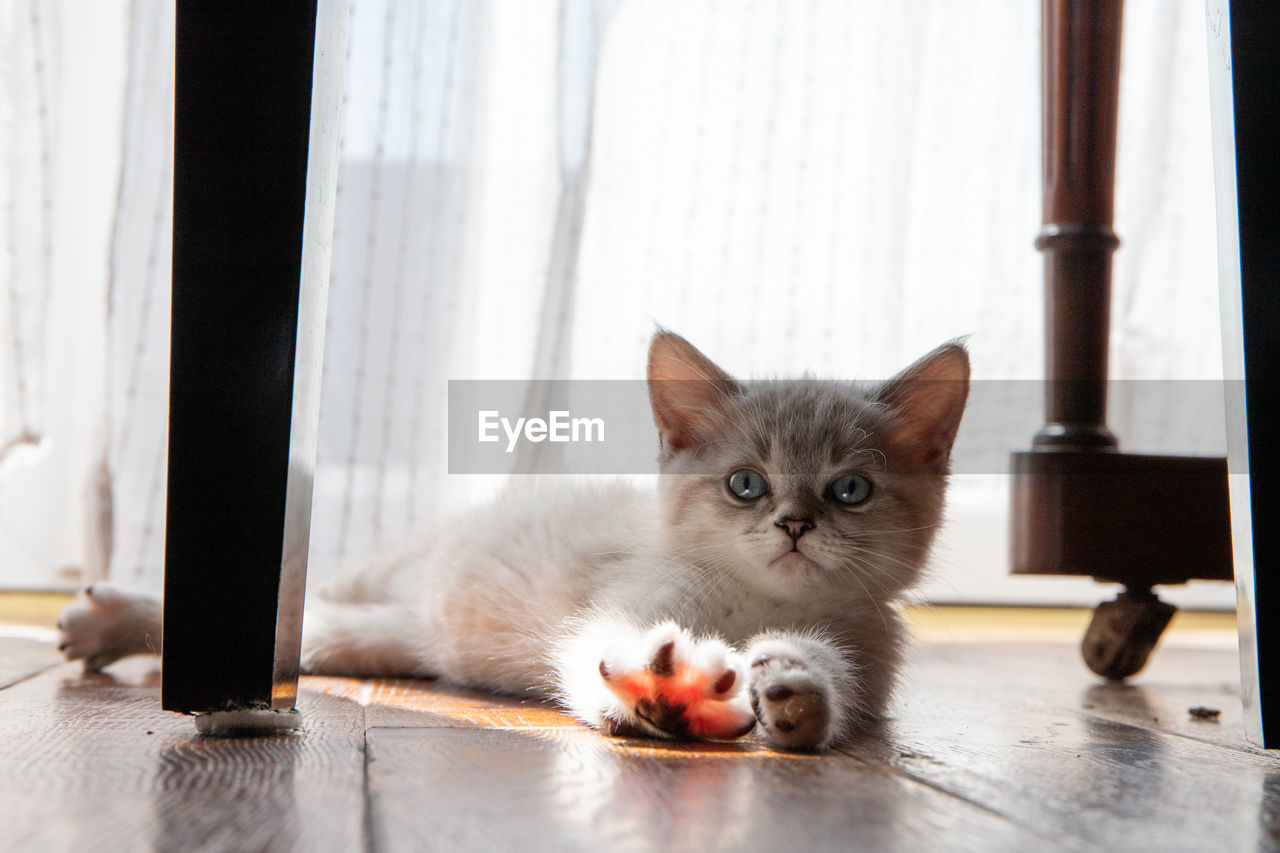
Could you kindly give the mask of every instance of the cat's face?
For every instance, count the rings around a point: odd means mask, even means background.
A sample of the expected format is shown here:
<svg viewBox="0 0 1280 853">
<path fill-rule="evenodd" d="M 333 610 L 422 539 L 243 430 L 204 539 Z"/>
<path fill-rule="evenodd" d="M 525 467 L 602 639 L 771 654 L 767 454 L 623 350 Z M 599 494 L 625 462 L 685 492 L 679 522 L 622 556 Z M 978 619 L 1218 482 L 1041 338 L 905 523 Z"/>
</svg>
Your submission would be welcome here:
<svg viewBox="0 0 1280 853">
<path fill-rule="evenodd" d="M 727 573 L 746 586 L 767 595 L 794 600 L 828 596 L 889 599 L 917 579 L 941 518 L 948 456 L 967 394 L 968 358 L 961 347 L 948 344 L 881 386 L 812 380 L 735 382 L 679 336 L 659 333 L 650 352 L 650 394 L 662 441 L 662 498 L 667 545 L 671 552 L 714 573 Z"/>
</svg>

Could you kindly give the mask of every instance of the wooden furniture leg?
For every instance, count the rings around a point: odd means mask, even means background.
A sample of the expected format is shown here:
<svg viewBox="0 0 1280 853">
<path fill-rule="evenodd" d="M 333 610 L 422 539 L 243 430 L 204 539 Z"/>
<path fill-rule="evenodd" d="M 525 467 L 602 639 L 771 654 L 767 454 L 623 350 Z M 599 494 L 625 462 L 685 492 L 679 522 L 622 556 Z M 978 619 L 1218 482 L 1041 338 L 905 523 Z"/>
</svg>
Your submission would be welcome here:
<svg viewBox="0 0 1280 853">
<path fill-rule="evenodd" d="M 1126 455 L 1106 424 L 1111 257 L 1119 242 L 1112 228 L 1121 35 L 1122 0 L 1043 0 L 1043 90 L 1044 224 L 1036 245 L 1045 254 L 1046 364 L 1045 426 L 1034 436 L 1031 452 L 1013 454 L 1012 571 L 1016 574 L 1082 574 L 1126 585 L 1118 599 L 1098 607 L 1081 648 L 1089 668 L 1108 678 L 1123 679 L 1140 670 L 1175 610 L 1155 596 L 1152 585 L 1182 583 L 1192 578 L 1231 579 L 1225 459 Z"/>
<path fill-rule="evenodd" d="M 1280 193 L 1280 53 L 1280 8 L 1268 0 L 1207 0 L 1208 48 L 1218 222 L 1219 270 L 1227 408 L 1232 527 L 1236 569 L 1242 688 L 1247 737 L 1262 747 L 1280 749 L 1280 529 L 1275 522 L 1280 508 L 1275 485 L 1280 474 L 1280 445 L 1271 433 L 1280 419 Z"/>
<path fill-rule="evenodd" d="M 337 160 L 345 2 L 318 0 L 260 3 L 255 0 L 178 0 L 176 30 L 172 329 L 162 699 L 166 710 L 195 713 L 241 709 L 292 710 L 296 695 Z"/>
</svg>

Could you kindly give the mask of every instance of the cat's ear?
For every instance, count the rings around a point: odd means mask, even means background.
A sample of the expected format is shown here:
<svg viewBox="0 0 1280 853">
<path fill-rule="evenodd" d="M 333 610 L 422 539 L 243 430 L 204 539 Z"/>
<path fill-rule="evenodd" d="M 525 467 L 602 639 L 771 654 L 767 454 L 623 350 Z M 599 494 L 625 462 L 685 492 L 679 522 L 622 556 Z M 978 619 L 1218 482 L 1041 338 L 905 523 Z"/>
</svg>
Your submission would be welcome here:
<svg viewBox="0 0 1280 853">
<path fill-rule="evenodd" d="M 726 399 L 737 394 L 738 386 L 732 378 L 681 336 L 661 329 L 653 337 L 649 352 L 647 374 L 650 399 L 654 420 L 659 432 L 664 454 L 676 452 L 706 441 L 715 433 L 716 421 Z"/>
<path fill-rule="evenodd" d="M 951 449 L 959 427 L 968 393 L 970 369 L 968 353 L 960 342 L 952 342 L 943 345 L 922 358 L 880 387 L 877 398 L 897 414 L 897 428 L 889 440 L 889 446 L 913 463 L 929 467 L 941 472 L 947 469 Z"/>
</svg>

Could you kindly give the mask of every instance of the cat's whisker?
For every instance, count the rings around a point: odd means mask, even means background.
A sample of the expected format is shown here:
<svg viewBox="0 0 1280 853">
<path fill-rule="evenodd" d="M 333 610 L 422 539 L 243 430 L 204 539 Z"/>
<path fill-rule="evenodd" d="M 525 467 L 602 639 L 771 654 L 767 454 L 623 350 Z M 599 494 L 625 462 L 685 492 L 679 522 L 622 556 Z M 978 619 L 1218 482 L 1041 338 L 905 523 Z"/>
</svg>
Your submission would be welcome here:
<svg viewBox="0 0 1280 853">
<path fill-rule="evenodd" d="M 876 596 L 872 596 L 864 581 L 862 576 L 857 572 L 853 572 L 849 574 L 862 588 L 866 594 L 866 598 L 873 606 L 881 622 L 881 626 L 886 632 L 890 631 L 889 622 Z"/>
<path fill-rule="evenodd" d="M 919 572 L 918 563 L 915 561 L 889 554 L 864 551 L 857 555 L 875 561 L 881 575 L 885 574 L 884 569 L 886 565 L 905 569 L 906 581 L 914 581 Z M 901 587 L 901 582 L 896 586 Z"/>
<path fill-rule="evenodd" d="M 876 567 L 868 563 L 853 558 L 844 564 L 845 574 L 854 577 L 862 584 L 870 583 L 880 591 L 882 599 L 889 599 L 897 597 L 877 576 Z"/>
<path fill-rule="evenodd" d="M 873 531 L 858 531 L 848 534 L 848 538 L 854 539 L 871 538 L 880 536 L 937 529 L 941 526 L 937 523 L 912 527 L 889 529 L 880 529 Z"/>
</svg>

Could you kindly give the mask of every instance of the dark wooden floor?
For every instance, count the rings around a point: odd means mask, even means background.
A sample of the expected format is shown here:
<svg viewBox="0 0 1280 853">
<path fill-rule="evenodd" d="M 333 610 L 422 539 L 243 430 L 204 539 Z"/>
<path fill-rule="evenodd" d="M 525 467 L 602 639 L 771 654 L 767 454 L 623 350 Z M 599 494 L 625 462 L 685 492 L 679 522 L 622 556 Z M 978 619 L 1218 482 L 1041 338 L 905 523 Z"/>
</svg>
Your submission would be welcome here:
<svg viewBox="0 0 1280 853">
<path fill-rule="evenodd" d="M 1165 647 L 1135 687 L 1100 685 L 1084 671 L 1070 643 L 1020 640 L 930 642 L 918 648 L 893 720 L 860 742 L 823 755 L 778 755 L 753 742 L 719 745 L 612 740 L 585 729 L 548 707 L 508 702 L 424 682 L 305 678 L 300 702 L 306 733 L 262 739 L 201 739 L 188 719 L 160 711 L 155 663 L 138 659 L 118 665 L 111 674 L 84 677 L 43 642 L 0 638 L 0 848 L 19 850 L 524 850 L 1146 850 L 1245 851 L 1280 849 L 1280 756 L 1253 749 L 1243 740 L 1234 653 L 1225 648 Z M 1203 706 L 1220 710 L 1217 720 L 1196 719 L 1188 709 Z"/>
</svg>

